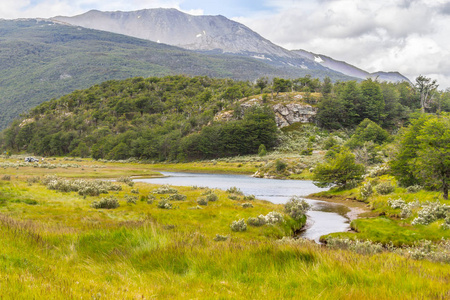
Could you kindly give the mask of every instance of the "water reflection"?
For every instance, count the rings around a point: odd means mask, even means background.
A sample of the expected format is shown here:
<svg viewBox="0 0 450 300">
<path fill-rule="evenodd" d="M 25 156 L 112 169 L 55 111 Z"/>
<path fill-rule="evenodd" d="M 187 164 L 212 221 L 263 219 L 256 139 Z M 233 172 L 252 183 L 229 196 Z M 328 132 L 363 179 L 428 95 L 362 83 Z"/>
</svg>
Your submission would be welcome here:
<svg viewBox="0 0 450 300">
<path fill-rule="evenodd" d="M 142 179 L 136 179 L 135 181 L 152 183 L 157 184 L 168 184 L 178 186 L 198 186 L 225 190 L 233 186 L 237 187 L 243 191 L 245 195 L 253 194 L 259 199 L 268 201 L 279 204 L 285 203 L 293 196 L 304 196 L 325 190 L 317 187 L 310 181 L 284 180 L 254 178 L 249 176 L 237 175 L 209 174 L 186 173 L 176 172 L 160 172 L 167 177 L 160 178 Z M 349 221 L 345 214 L 350 210 L 346 206 L 322 201 L 303 198 L 313 207 L 308 213 L 308 219 L 307 228 L 301 234 L 302 237 L 312 239 L 318 242 L 320 237 L 328 233 L 346 231 L 349 229 Z"/>
</svg>

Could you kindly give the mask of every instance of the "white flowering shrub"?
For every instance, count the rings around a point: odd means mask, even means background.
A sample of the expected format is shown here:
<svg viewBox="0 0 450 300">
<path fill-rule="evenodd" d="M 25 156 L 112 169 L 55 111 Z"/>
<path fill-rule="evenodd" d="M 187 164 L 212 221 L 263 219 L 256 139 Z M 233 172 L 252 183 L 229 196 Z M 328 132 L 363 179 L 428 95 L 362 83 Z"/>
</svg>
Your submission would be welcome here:
<svg viewBox="0 0 450 300">
<path fill-rule="evenodd" d="M 266 224 L 275 224 L 280 223 L 284 221 L 283 217 L 280 213 L 273 211 L 271 212 L 270 212 L 265 216 Z"/>
<path fill-rule="evenodd" d="M 416 200 L 412 202 L 406 203 L 403 199 L 399 198 L 400 199 L 392 200 L 393 199 L 388 200 L 388 203 L 391 208 L 396 209 L 401 209 L 400 216 L 403 219 L 410 217 L 412 214 L 412 209 L 420 207 L 420 204 L 418 200 Z"/>
<path fill-rule="evenodd" d="M 78 192 L 79 195 L 86 196 L 97 196 L 101 194 L 106 194 L 110 191 L 114 191 L 121 190 L 121 186 L 112 184 L 112 181 L 92 180 L 77 179 L 75 180 L 63 179 L 52 176 L 45 176 L 42 182 L 48 189 L 52 190 L 56 190 L 62 192 Z"/>
<path fill-rule="evenodd" d="M 245 219 L 241 219 L 237 221 L 233 221 L 231 225 L 230 226 L 231 230 L 237 232 L 242 232 L 247 230 L 247 225 L 244 220 Z"/>
<path fill-rule="evenodd" d="M 114 209 L 120 206 L 118 199 L 113 196 L 109 196 L 111 197 L 102 198 L 102 199 L 98 201 L 94 201 L 91 205 L 92 208 L 99 209 Z"/>
<path fill-rule="evenodd" d="M 360 197 L 360 199 L 364 201 L 368 199 L 373 193 L 373 189 L 372 182 L 369 181 L 362 186 L 359 191 Z"/>
<path fill-rule="evenodd" d="M 262 226 L 266 224 L 266 219 L 264 215 L 261 215 L 257 217 L 252 217 L 248 218 L 247 223 L 252 226 L 257 227 L 258 227 Z"/>
<path fill-rule="evenodd" d="M 370 241 L 363 241 L 346 239 L 334 238 L 330 237 L 326 239 L 327 247 L 334 249 L 338 249 L 349 250 L 361 254 L 374 254 L 382 252 L 383 248 L 382 244 L 378 243 L 374 243 Z"/>
<path fill-rule="evenodd" d="M 374 177 L 378 177 L 389 173 L 390 169 L 388 165 L 380 165 L 382 166 L 377 166 L 370 170 L 368 176 L 373 178 Z"/>
<path fill-rule="evenodd" d="M 447 230 L 450 229 L 450 214 L 447 214 L 447 216 L 444 221 L 444 222 L 441 226 L 441 227 L 443 230 Z"/>
<path fill-rule="evenodd" d="M 304 215 L 310 208 L 311 206 L 304 200 L 298 197 L 294 196 L 284 205 L 284 209 L 287 214 L 292 218 L 295 220 L 300 220 Z"/>
<path fill-rule="evenodd" d="M 172 208 L 172 204 L 170 203 L 168 199 L 164 198 L 163 198 L 158 202 L 157 207 L 163 209 L 170 209 Z"/>
<path fill-rule="evenodd" d="M 441 204 L 438 200 L 434 202 L 428 202 L 424 204 L 422 210 L 418 211 L 418 216 L 413 220 L 412 225 L 427 225 L 439 219 L 445 219 L 450 211 L 450 206 L 445 204 Z"/>
<path fill-rule="evenodd" d="M 152 192 L 155 194 L 175 194 L 179 192 L 174 188 L 173 188 L 169 185 L 161 185 L 163 186 L 159 187 Z"/>
</svg>

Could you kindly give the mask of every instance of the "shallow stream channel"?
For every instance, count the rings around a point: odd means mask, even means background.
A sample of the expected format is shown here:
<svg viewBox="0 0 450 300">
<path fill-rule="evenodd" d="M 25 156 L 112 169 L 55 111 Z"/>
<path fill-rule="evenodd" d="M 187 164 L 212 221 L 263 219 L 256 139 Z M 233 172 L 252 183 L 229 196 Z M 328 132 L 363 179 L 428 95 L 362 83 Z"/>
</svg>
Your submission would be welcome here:
<svg viewBox="0 0 450 300">
<path fill-rule="evenodd" d="M 250 176 L 240 175 L 207 174 L 172 172 L 161 172 L 165 177 L 160 178 L 142 179 L 136 179 L 133 181 L 157 184 L 169 184 L 175 186 L 195 186 L 213 188 L 225 190 L 231 187 L 237 187 L 246 195 L 254 195 L 257 199 L 269 201 L 273 203 L 280 204 L 286 203 L 292 196 L 300 196 L 311 205 L 311 209 L 307 214 L 308 218 L 305 228 L 300 234 L 301 237 L 314 240 L 319 243 L 320 236 L 335 232 L 341 232 L 350 230 L 348 213 L 353 210 L 342 204 L 339 204 L 306 198 L 307 195 L 325 190 L 317 187 L 311 181 L 293 180 L 282 180 L 254 178 Z"/>
</svg>

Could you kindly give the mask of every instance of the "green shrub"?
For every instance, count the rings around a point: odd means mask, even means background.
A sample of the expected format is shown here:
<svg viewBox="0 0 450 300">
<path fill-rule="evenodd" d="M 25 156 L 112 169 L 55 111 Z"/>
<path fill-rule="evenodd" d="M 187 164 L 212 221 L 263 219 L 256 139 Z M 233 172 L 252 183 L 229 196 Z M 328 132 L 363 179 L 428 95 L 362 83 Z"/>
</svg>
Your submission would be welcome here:
<svg viewBox="0 0 450 300">
<path fill-rule="evenodd" d="M 281 160 L 277 159 L 275 163 L 276 168 L 277 172 L 284 172 L 287 167 L 287 163 Z"/>
<path fill-rule="evenodd" d="M 157 207 L 163 209 L 170 209 L 172 208 L 172 204 L 170 203 L 168 199 L 164 198 L 163 198 L 158 202 Z"/>
<path fill-rule="evenodd" d="M 266 223 L 266 219 L 264 215 L 261 215 L 257 217 L 251 217 L 247 219 L 248 224 L 255 227 L 259 227 L 265 225 Z"/>
<path fill-rule="evenodd" d="M 3 175 L 2 178 L 2 180 L 9 181 L 11 180 L 11 175 Z"/>
<path fill-rule="evenodd" d="M 114 209 L 119 207 L 120 205 L 118 199 L 113 196 L 109 196 L 111 197 L 107 197 L 103 198 L 99 201 L 94 201 L 91 205 L 92 208 L 99 209 Z"/>
<path fill-rule="evenodd" d="M 235 187 L 231 187 L 226 190 L 227 193 L 232 194 L 243 195 L 243 193 L 239 188 Z"/>
<path fill-rule="evenodd" d="M 390 182 L 383 182 L 379 184 L 375 187 L 376 192 L 381 195 L 386 195 L 391 193 L 394 192 L 395 188 Z"/>
<path fill-rule="evenodd" d="M 136 204 L 138 199 L 138 197 L 137 196 L 125 195 L 125 198 L 128 204 Z"/>
<path fill-rule="evenodd" d="M 201 197 L 197 199 L 197 204 L 200 205 L 206 206 L 208 204 L 208 200 L 204 197 Z"/>
<path fill-rule="evenodd" d="M 117 182 L 121 182 L 126 184 L 130 186 L 131 188 L 134 184 L 134 183 L 131 178 L 131 177 L 124 176 L 117 178 Z"/>
<path fill-rule="evenodd" d="M 424 188 L 420 185 L 411 185 L 413 186 L 408 186 L 406 189 L 408 193 L 416 193 L 423 189 Z"/>
<path fill-rule="evenodd" d="M 163 186 L 159 187 L 152 192 L 155 194 L 175 194 L 179 192 L 174 188 L 173 188 L 169 185 L 161 185 Z"/>
<path fill-rule="evenodd" d="M 361 200 L 366 201 L 373 193 L 373 189 L 372 182 L 370 181 L 366 183 L 359 189 L 359 195 Z"/>
<path fill-rule="evenodd" d="M 228 240 L 229 236 L 227 236 L 216 234 L 216 235 L 213 240 L 216 241 L 224 241 Z"/>
<path fill-rule="evenodd" d="M 206 200 L 209 202 L 214 202 L 218 200 L 218 196 L 214 193 L 209 193 L 211 194 L 206 195 Z"/>
<path fill-rule="evenodd" d="M 242 206 L 244 208 L 253 208 L 253 204 L 251 203 L 243 203 Z"/>
<path fill-rule="evenodd" d="M 262 143 L 259 147 L 258 152 L 258 154 L 261 158 L 262 157 L 267 155 L 267 151 L 265 145 L 263 144 Z"/>
<path fill-rule="evenodd" d="M 249 196 L 244 196 L 244 198 L 243 199 L 247 201 L 252 201 L 256 199 L 255 195 L 247 195 Z"/>
<path fill-rule="evenodd" d="M 309 210 L 311 206 L 304 200 L 296 196 L 294 196 L 284 205 L 284 209 L 287 214 L 292 218 L 295 220 L 299 220 L 302 219 L 306 212 L 307 211 Z"/>
<path fill-rule="evenodd" d="M 242 232 L 247 230 L 247 225 L 244 220 L 245 219 L 241 219 L 237 221 L 233 221 L 231 225 L 230 226 L 231 230 L 237 232 Z"/>
<path fill-rule="evenodd" d="M 173 195 L 169 195 L 168 198 L 170 200 L 178 201 L 182 201 L 186 200 L 187 196 L 186 195 L 178 194 L 171 194 Z"/>
</svg>

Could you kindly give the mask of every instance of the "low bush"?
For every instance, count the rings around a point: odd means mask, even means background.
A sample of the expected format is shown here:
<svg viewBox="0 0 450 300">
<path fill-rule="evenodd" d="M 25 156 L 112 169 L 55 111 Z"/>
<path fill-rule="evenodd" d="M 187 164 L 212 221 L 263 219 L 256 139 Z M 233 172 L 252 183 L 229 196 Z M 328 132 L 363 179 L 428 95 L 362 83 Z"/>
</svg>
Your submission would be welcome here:
<svg viewBox="0 0 450 300">
<path fill-rule="evenodd" d="M 11 175 L 3 175 L 1 179 L 6 181 L 10 181 L 11 179 Z"/>
<path fill-rule="evenodd" d="M 244 196 L 244 198 L 243 199 L 247 201 L 251 201 L 255 200 L 256 196 L 255 198 L 255 195 L 247 195 L 249 196 Z"/>
<path fill-rule="evenodd" d="M 172 194 L 168 196 L 168 199 L 171 200 L 178 201 L 182 201 L 186 200 L 187 196 L 186 195 L 178 194 Z"/>
<path fill-rule="evenodd" d="M 157 207 L 163 209 L 170 209 L 172 208 L 172 204 L 170 203 L 168 199 L 164 198 L 163 198 L 158 202 Z"/>
<path fill-rule="evenodd" d="M 372 182 L 369 181 L 362 186 L 359 191 L 359 197 L 362 201 L 366 201 L 373 193 L 373 189 Z"/>
<path fill-rule="evenodd" d="M 427 225 L 439 219 L 445 219 L 447 218 L 447 214 L 450 213 L 450 206 L 445 204 L 441 204 L 438 200 L 434 202 L 428 202 L 424 204 L 422 210 L 418 211 L 418 216 L 413 220 L 412 225 Z"/>
<path fill-rule="evenodd" d="M 197 200 L 197 204 L 200 205 L 206 206 L 208 204 L 208 200 L 204 197 L 199 197 Z"/>
<path fill-rule="evenodd" d="M 247 225 L 244 220 L 245 219 L 241 219 L 237 221 L 233 221 L 231 225 L 230 226 L 231 230 L 235 232 L 242 232 L 247 230 Z"/>
<path fill-rule="evenodd" d="M 395 188 L 390 182 L 383 182 L 379 184 L 375 187 L 376 192 L 381 195 L 386 195 L 391 193 L 394 192 Z"/>
<path fill-rule="evenodd" d="M 136 196 L 129 195 L 125 195 L 126 202 L 129 204 L 136 204 L 138 199 L 138 197 Z"/>
<path fill-rule="evenodd" d="M 264 215 L 261 215 L 257 217 L 252 217 L 248 218 L 247 223 L 252 226 L 258 227 L 262 226 L 266 224 L 266 219 Z"/>
<path fill-rule="evenodd" d="M 266 224 L 275 224 L 280 223 L 284 221 L 282 214 L 281 214 L 277 212 L 274 211 L 270 212 L 265 216 Z"/>
<path fill-rule="evenodd" d="M 218 200 L 218 196 L 214 193 L 209 193 L 211 194 L 206 195 L 206 200 L 209 202 L 214 202 Z"/>
<path fill-rule="evenodd" d="M 228 240 L 229 236 L 227 234 L 227 236 L 216 234 L 216 235 L 213 240 L 216 241 L 224 241 Z"/>
<path fill-rule="evenodd" d="M 155 194 L 175 194 L 179 192 L 174 188 L 173 188 L 169 185 L 161 185 L 163 186 L 159 187 L 152 192 Z"/>
<path fill-rule="evenodd" d="M 243 195 L 243 193 L 239 188 L 235 187 L 231 187 L 227 189 L 226 192 L 230 194 Z"/>
<path fill-rule="evenodd" d="M 310 208 L 311 206 L 304 200 L 298 197 L 294 196 L 284 205 L 284 209 L 287 214 L 292 218 L 295 220 L 300 220 Z"/>
<path fill-rule="evenodd" d="M 114 209 L 119 207 L 120 205 L 118 199 L 113 196 L 109 196 L 111 197 L 105 197 L 98 201 L 94 201 L 91 205 L 92 208 L 99 209 Z"/>
<path fill-rule="evenodd" d="M 125 176 L 121 176 L 123 177 L 120 177 L 115 181 L 120 182 L 121 182 L 126 184 L 130 186 L 131 188 L 134 184 L 134 183 L 131 178 L 132 177 Z"/>
<path fill-rule="evenodd" d="M 423 189 L 424 188 L 420 185 L 411 185 L 413 186 L 408 186 L 406 189 L 408 193 L 416 193 Z"/>
<path fill-rule="evenodd" d="M 244 208 L 253 208 L 253 204 L 251 203 L 243 203 L 242 206 Z"/>
</svg>

